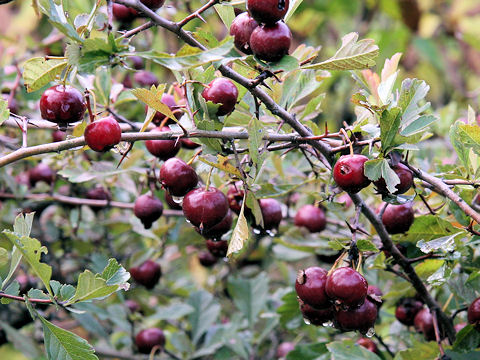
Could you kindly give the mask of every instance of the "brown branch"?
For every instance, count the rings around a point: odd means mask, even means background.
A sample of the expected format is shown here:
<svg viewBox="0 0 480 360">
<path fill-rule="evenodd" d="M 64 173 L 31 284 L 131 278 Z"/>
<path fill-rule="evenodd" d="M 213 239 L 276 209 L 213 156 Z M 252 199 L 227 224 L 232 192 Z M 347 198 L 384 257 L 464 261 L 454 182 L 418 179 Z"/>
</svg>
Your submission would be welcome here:
<svg viewBox="0 0 480 360">
<path fill-rule="evenodd" d="M 20 296 L 16 296 L 0 292 L 0 298 L 7 298 L 13 300 L 24 302 L 25 302 L 25 298 L 24 298 Z M 29 298 L 28 301 L 32 303 L 49 304 L 53 304 L 52 300 L 48 299 L 41 299 Z"/>
<path fill-rule="evenodd" d="M 210 0 L 210 1 L 197 10 L 186 17 L 182 20 L 176 23 L 181 28 L 185 26 L 187 24 L 192 20 L 198 17 L 204 12 L 213 6 L 219 3 L 219 0 Z"/>
</svg>

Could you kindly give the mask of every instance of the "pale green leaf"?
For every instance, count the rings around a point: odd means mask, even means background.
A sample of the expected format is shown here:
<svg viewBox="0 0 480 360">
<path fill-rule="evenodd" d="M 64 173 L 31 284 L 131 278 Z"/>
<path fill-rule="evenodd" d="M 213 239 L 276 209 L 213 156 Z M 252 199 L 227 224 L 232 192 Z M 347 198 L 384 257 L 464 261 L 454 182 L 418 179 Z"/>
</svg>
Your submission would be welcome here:
<svg viewBox="0 0 480 360">
<path fill-rule="evenodd" d="M 32 92 L 38 90 L 49 83 L 55 80 L 62 72 L 67 65 L 67 60 L 63 59 L 51 59 L 47 60 L 43 57 L 37 57 L 29 60 L 24 64 L 24 73 L 23 71 L 24 82 L 28 92 Z"/>
<path fill-rule="evenodd" d="M 244 214 L 246 200 L 244 195 L 244 198 L 242 204 L 241 210 L 238 217 L 237 223 L 233 231 L 232 236 L 230 240 L 228 248 L 227 255 L 229 258 L 233 254 L 242 250 L 246 241 L 248 240 L 249 234 L 247 221 Z"/>
<path fill-rule="evenodd" d="M 263 138 L 265 134 L 265 130 L 261 122 L 256 117 L 252 117 L 248 127 L 249 139 L 248 144 L 250 157 L 257 168 L 257 174 L 260 169 L 268 153 L 262 148 Z"/>
<path fill-rule="evenodd" d="M 376 159 L 367 161 L 364 166 L 364 172 L 367 177 L 372 181 L 376 181 L 383 177 L 387 186 L 388 191 L 391 193 L 395 193 L 397 190 L 396 185 L 400 184 L 400 180 L 397 174 L 393 171 L 389 165 L 387 159 Z"/>
<path fill-rule="evenodd" d="M 216 320 L 220 312 L 220 305 L 217 303 L 212 294 L 205 291 L 198 291 L 191 294 L 187 302 L 194 310 L 188 317 L 192 330 L 192 339 L 194 343 L 197 343 L 201 337 L 210 327 Z"/>
<path fill-rule="evenodd" d="M 376 354 L 357 344 L 355 344 L 354 340 L 345 340 L 343 341 L 337 341 L 327 344 L 327 348 L 332 355 L 332 358 L 336 360 L 351 360 L 355 359 L 370 360 L 381 360 Z"/>
<path fill-rule="evenodd" d="M 9 119 L 10 115 L 10 111 L 8 107 L 8 101 L 0 97 L 0 125 L 4 124 L 2 123 Z"/>
</svg>

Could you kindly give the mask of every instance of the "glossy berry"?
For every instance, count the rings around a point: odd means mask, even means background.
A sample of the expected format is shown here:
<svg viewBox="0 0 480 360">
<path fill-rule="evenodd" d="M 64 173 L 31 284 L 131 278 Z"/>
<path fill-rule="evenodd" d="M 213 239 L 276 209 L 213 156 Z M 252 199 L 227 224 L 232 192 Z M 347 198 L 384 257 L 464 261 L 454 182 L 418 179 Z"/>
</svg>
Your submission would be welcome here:
<svg viewBox="0 0 480 360">
<path fill-rule="evenodd" d="M 129 271 L 133 279 L 140 284 L 144 286 L 148 289 L 153 289 L 158 282 L 162 274 L 161 268 L 159 264 L 151 260 L 147 260 L 146 262 L 137 267 L 131 267 Z"/>
<path fill-rule="evenodd" d="M 129 299 L 127 299 L 126 301 L 125 299 L 125 304 L 129 310 L 130 313 L 133 313 L 140 312 L 141 309 L 139 304 L 137 301 Z"/>
<path fill-rule="evenodd" d="M 253 31 L 258 27 L 258 23 L 250 16 L 248 12 L 244 12 L 237 16 L 232 23 L 230 30 L 230 35 L 234 36 L 234 43 L 236 48 L 246 54 L 252 54 L 252 51 L 250 47 L 250 38 Z"/>
<path fill-rule="evenodd" d="M 263 25 L 256 28 L 252 33 L 250 40 L 250 46 L 253 53 L 260 59 L 267 62 L 275 62 L 281 60 L 283 56 L 287 55 L 291 44 L 292 36 L 290 29 L 284 22 L 279 22 L 273 25 Z"/>
<path fill-rule="evenodd" d="M 328 296 L 337 302 L 347 306 L 354 307 L 362 304 L 367 296 L 368 284 L 364 277 L 360 273 L 349 267 L 342 267 L 336 269 L 328 276 L 325 289 Z"/>
<path fill-rule="evenodd" d="M 179 158 L 170 158 L 164 162 L 160 169 L 160 181 L 163 187 L 168 190 L 169 194 L 179 197 L 186 195 L 191 190 L 197 186 L 198 182 L 198 177 L 194 169 Z"/>
<path fill-rule="evenodd" d="M 142 3 L 146 6 L 152 10 L 156 11 L 157 10 L 161 7 L 162 7 L 165 2 L 165 0 L 141 0 Z"/>
<path fill-rule="evenodd" d="M 402 194 L 408 191 L 413 185 L 413 172 L 406 166 L 400 163 L 396 164 L 398 165 L 392 166 L 392 170 L 396 173 L 400 180 L 400 184 L 396 185 L 397 191 L 393 193 L 396 195 Z M 382 177 L 374 183 L 374 184 L 380 193 L 388 194 L 389 192 L 385 181 Z"/>
<path fill-rule="evenodd" d="M 376 345 L 372 340 L 368 338 L 363 337 L 358 340 L 357 340 L 356 344 L 360 345 L 361 346 L 374 353 L 377 353 L 378 349 Z"/>
<path fill-rule="evenodd" d="M 417 314 L 423 307 L 423 303 L 413 298 L 403 298 L 399 303 L 396 308 L 395 312 L 395 316 L 399 322 L 407 326 L 411 326 L 414 325 L 414 319 Z"/>
<path fill-rule="evenodd" d="M 53 132 L 52 133 L 52 142 L 57 142 L 64 141 L 66 138 L 66 133 L 63 131 L 57 130 Z"/>
<path fill-rule="evenodd" d="M 476 329 L 480 329 L 480 298 L 475 299 L 470 305 L 468 309 L 467 318 L 468 316 L 468 322 L 473 325 L 474 325 Z"/>
<path fill-rule="evenodd" d="M 409 230 L 414 221 L 414 213 L 413 208 L 411 203 L 407 203 L 400 205 L 387 205 L 382 217 L 382 221 L 386 229 L 389 234 L 398 234 L 406 232 Z"/>
<path fill-rule="evenodd" d="M 424 308 L 419 311 L 416 315 L 414 319 L 414 325 L 416 330 L 424 335 L 425 339 L 429 341 L 435 340 L 435 332 L 433 322 L 433 316 L 428 308 Z"/>
<path fill-rule="evenodd" d="M 276 354 L 277 358 L 286 358 L 286 357 L 289 353 L 295 349 L 295 344 L 291 342 L 282 342 L 277 348 Z"/>
<path fill-rule="evenodd" d="M 147 150 L 153 155 L 164 161 L 169 159 L 175 156 L 179 152 L 180 148 L 180 142 L 176 140 L 146 140 L 145 143 Z M 162 127 L 164 128 L 157 127 L 153 129 L 152 128 L 151 132 L 168 132 L 171 130 L 167 127 Z"/>
<path fill-rule="evenodd" d="M 217 257 L 216 257 L 208 251 L 203 251 L 198 254 L 198 259 L 201 265 L 205 267 L 211 267 L 217 263 L 218 259 Z"/>
<path fill-rule="evenodd" d="M 149 229 L 155 221 L 159 219 L 163 212 L 163 205 L 161 201 L 157 198 L 150 194 L 145 194 L 138 197 L 135 202 L 134 207 L 134 213 L 136 217 L 140 219 L 146 229 Z"/>
<path fill-rule="evenodd" d="M 169 94 L 163 94 L 161 100 L 161 102 L 168 106 L 171 111 L 172 111 L 176 118 L 177 119 L 181 118 L 182 114 L 182 112 L 179 108 L 175 100 L 174 96 L 173 96 Z M 152 122 L 158 126 L 162 123 L 166 116 L 166 115 L 160 112 L 156 112 L 153 119 L 152 118 Z M 166 124 L 171 124 L 175 123 L 175 121 L 169 118 Z"/>
<path fill-rule="evenodd" d="M 241 183 L 231 184 L 227 192 L 227 197 L 229 204 L 231 210 L 238 214 L 240 213 L 243 200 L 244 196 L 244 192 Z"/>
<path fill-rule="evenodd" d="M 112 9 L 113 15 L 115 19 L 116 20 L 123 23 L 129 23 L 136 19 L 138 15 L 138 13 L 135 9 L 119 4 L 113 3 L 113 7 Z"/>
<path fill-rule="evenodd" d="M 201 231 L 208 230 L 222 221 L 227 214 L 229 209 L 227 200 L 224 194 L 219 190 L 213 187 L 209 187 L 209 189 L 202 188 L 198 188 L 191 191 L 184 197 L 183 204 L 183 211 L 186 218 L 194 226 L 198 227 Z"/>
<path fill-rule="evenodd" d="M 141 86 L 150 87 L 153 85 L 158 86 L 159 82 L 159 81 L 156 75 L 148 71 L 144 70 L 143 70 L 134 74 L 134 80 Z"/>
<path fill-rule="evenodd" d="M 202 232 L 199 228 L 196 228 L 197 231 L 206 238 L 219 239 L 231 229 L 233 221 L 233 218 L 231 210 L 229 209 L 226 216 L 219 223 L 208 229 L 204 229 Z"/>
<path fill-rule="evenodd" d="M 195 149 L 199 147 L 201 145 L 197 143 L 188 138 L 181 138 L 181 145 L 183 148 L 190 149 Z"/>
<path fill-rule="evenodd" d="M 214 256 L 218 258 L 222 258 L 226 256 L 227 255 L 228 247 L 228 243 L 226 240 L 214 241 L 210 239 L 206 241 L 206 245 L 209 252 Z"/>
<path fill-rule="evenodd" d="M 252 17 L 259 23 L 270 24 L 274 24 L 280 20 L 282 20 L 286 14 L 289 8 L 289 0 L 247 0 L 247 8 Z"/>
<path fill-rule="evenodd" d="M 312 267 L 299 271 L 295 284 L 295 289 L 299 298 L 308 304 L 316 308 L 320 309 L 328 307 L 331 305 L 328 297 L 325 291 L 325 287 L 327 279 L 327 271 L 319 267 Z"/>
<path fill-rule="evenodd" d="M 357 154 L 352 155 L 347 155 L 341 156 L 334 166 L 333 173 L 333 177 L 337 185 L 344 190 L 351 193 L 356 193 L 370 184 L 370 180 L 364 175 L 364 163 L 369 160 L 366 156 Z"/>
<path fill-rule="evenodd" d="M 50 185 L 54 182 L 55 177 L 55 173 L 49 166 L 44 163 L 39 163 L 38 165 L 31 169 L 30 169 L 29 173 L 29 177 L 30 185 L 34 187 L 37 182 L 42 182 L 42 181 Z"/>
<path fill-rule="evenodd" d="M 82 120 L 86 109 L 82 93 L 75 88 L 71 86 L 56 85 L 51 87 L 44 92 L 40 100 L 40 109 L 42 118 L 46 120 L 54 122 L 58 124 L 65 125 Z"/>
<path fill-rule="evenodd" d="M 84 135 L 87 145 L 93 150 L 99 152 L 104 152 L 109 150 L 120 142 L 122 133 L 120 126 L 117 121 L 113 116 L 109 116 L 96 121 L 91 123 L 86 127 Z"/>
<path fill-rule="evenodd" d="M 158 347 L 162 351 L 165 344 L 165 338 L 164 334 L 162 330 L 158 328 L 151 328 L 140 331 L 135 338 L 135 343 L 137 347 L 139 352 L 143 354 L 150 354 L 154 347 Z"/>
<path fill-rule="evenodd" d="M 283 217 L 282 212 L 281 203 L 274 199 L 259 199 L 259 203 L 261 210 L 263 221 L 263 229 L 268 230 L 277 229 Z"/>
<path fill-rule="evenodd" d="M 334 322 L 336 327 L 343 331 L 359 331 L 364 334 L 368 332 L 374 325 L 377 318 L 378 312 L 377 306 L 372 302 L 370 300 L 366 299 L 360 307 L 352 308 L 345 310 L 340 310 L 335 313 Z"/>
<path fill-rule="evenodd" d="M 165 200 L 170 209 L 175 210 L 182 210 L 182 207 L 180 203 L 175 202 L 170 194 L 169 194 L 167 190 L 165 193 Z"/>
<path fill-rule="evenodd" d="M 373 285 L 369 285 L 367 289 L 367 297 L 373 302 L 380 308 L 381 307 L 383 303 L 382 299 L 383 293 L 379 288 Z"/>
<path fill-rule="evenodd" d="M 230 114 L 234 109 L 237 101 L 238 95 L 238 89 L 230 79 L 222 78 L 217 78 L 210 82 L 207 87 L 203 90 L 202 95 L 205 101 L 210 101 L 216 104 L 221 104 L 217 111 L 217 116 L 222 116 Z"/>
<path fill-rule="evenodd" d="M 321 208 L 313 205 L 305 205 L 300 208 L 295 216 L 294 222 L 296 226 L 300 227 L 304 227 L 308 229 L 312 233 L 320 232 L 325 229 L 327 224 L 326 219 L 325 211 Z"/>
<path fill-rule="evenodd" d="M 320 326 L 333 320 L 334 314 L 333 307 L 329 307 L 324 309 L 317 309 L 305 303 L 299 298 L 299 303 L 301 312 L 303 317 L 307 321 L 311 324 L 316 326 Z"/>
<path fill-rule="evenodd" d="M 112 197 L 111 198 L 111 193 L 106 189 L 103 187 L 99 185 L 87 191 L 86 196 L 87 199 L 98 200 L 106 200 L 111 201 Z"/>
</svg>

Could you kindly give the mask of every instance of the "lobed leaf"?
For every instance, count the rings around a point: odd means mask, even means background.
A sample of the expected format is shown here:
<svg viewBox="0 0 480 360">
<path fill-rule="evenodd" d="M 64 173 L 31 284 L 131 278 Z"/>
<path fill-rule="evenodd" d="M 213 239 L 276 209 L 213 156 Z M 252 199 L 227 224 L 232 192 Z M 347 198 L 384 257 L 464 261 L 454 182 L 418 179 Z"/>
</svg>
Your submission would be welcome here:
<svg viewBox="0 0 480 360">
<path fill-rule="evenodd" d="M 67 60 L 63 59 L 50 59 L 48 60 L 43 57 L 37 57 L 28 60 L 24 65 L 23 77 L 27 92 L 32 92 L 40 89 L 49 83 L 53 81 L 60 75 L 67 65 Z"/>
</svg>

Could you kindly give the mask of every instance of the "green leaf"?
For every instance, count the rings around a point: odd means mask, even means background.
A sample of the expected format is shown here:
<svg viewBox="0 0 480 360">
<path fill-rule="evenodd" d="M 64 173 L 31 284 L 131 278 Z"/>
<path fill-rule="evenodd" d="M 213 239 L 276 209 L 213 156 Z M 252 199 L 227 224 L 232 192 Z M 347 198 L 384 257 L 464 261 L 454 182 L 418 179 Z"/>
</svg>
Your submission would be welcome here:
<svg viewBox="0 0 480 360">
<path fill-rule="evenodd" d="M 237 222 L 232 234 L 229 244 L 227 254 L 228 258 L 233 254 L 242 250 L 245 243 L 249 237 L 249 231 L 247 221 L 244 214 L 245 202 L 245 196 L 244 196 L 240 213 L 239 213 Z"/>
<path fill-rule="evenodd" d="M 229 30 L 232 23 L 235 18 L 235 14 L 233 6 L 230 5 L 218 4 L 214 6 L 214 7 L 216 11 L 220 17 L 225 26 L 226 26 Z"/>
<path fill-rule="evenodd" d="M 0 322 L 0 326 L 5 332 L 9 341 L 12 343 L 15 348 L 23 353 L 27 357 L 33 359 L 37 359 L 41 358 L 42 354 L 37 344 L 31 336 L 26 336 L 21 332 L 12 327 L 4 321 Z"/>
<path fill-rule="evenodd" d="M 435 273 L 438 269 L 440 269 L 445 262 L 444 260 L 434 259 L 428 259 L 424 261 L 415 266 L 415 270 L 420 277 L 425 278 L 429 277 Z"/>
<path fill-rule="evenodd" d="M 338 341 L 332 342 L 326 345 L 333 358 L 336 360 L 351 360 L 355 359 L 370 360 L 382 360 L 376 354 L 359 345 L 355 344 L 353 340 L 346 340 L 342 341 Z"/>
<path fill-rule="evenodd" d="M 405 79 L 402 83 L 398 101 L 398 105 L 403 111 L 401 124 L 403 131 L 414 121 L 418 119 L 421 113 L 427 110 L 431 104 L 427 102 L 422 105 L 418 104 L 425 99 L 430 88 L 425 81 L 416 79 Z"/>
<path fill-rule="evenodd" d="M 191 306 L 187 304 L 183 303 L 175 303 L 167 306 L 156 307 L 154 314 L 149 316 L 147 320 L 174 320 L 179 319 L 187 315 L 192 313 L 195 309 Z"/>
<path fill-rule="evenodd" d="M 395 356 L 394 360 L 429 360 L 436 359 L 439 353 L 438 345 L 434 342 L 421 342 L 417 340 L 413 340 L 413 344 L 407 349 L 402 351 L 397 352 L 396 356 Z"/>
<path fill-rule="evenodd" d="M 457 121 L 458 125 L 457 129 L 458 135 L 462 142 L 464 147 L 468 147 L 472 148 L 475 153 L 480 155 L 480 126 L 476 125 L 471 125 L 465 124 L 460 121 Z"/>
<path fill-rule="evenodd" d="M 357 242 L 357 246 L 360 251 L 369 251 L 378 252 L 379 250 L 375 245 L 374 243 L 367 239 L 358 239 Z"/>
<path fill-rule="evenodd" d="M 293 56 L 288 55 L 284 55 L 282 59 L 276 62 L 268 63 L 266 63 L 256 58 L 258 62 L 260 62 L 264 68 L 269 70 L 273 72 L 281 70 L 285 72 L 286 73 L 290 72 L 299 68 L 299 64 L 298 59 Z"/>
<path fill-rule="evenodd" d="M 81 43 L 84 41 L 78 34 L 75 28 L 71 25 L 66 16 L 62 4 L 64 2 L 58 2 L 58 4 L 53 0 L 40 0 L 38 3 L 41 11 L 48 17 L 50 22 L 60 31 L 64 34 L 71 39 Z"/>
<path fill-rule="evenodd" d="M 50 283 L 51 286 L 55 296 L 59 302 L 62 302 L 67 300 L 73 297 L 75 293 L 75 289 L 76 288 L 71 285 L 67 284 L 62 284 L 56 280 L 52 280 Z"/>
<path fill-rule="evenodd" d="M 300 327 L 303 321 L 299 308 L 299 304 L 297 299 L 297 295 L 295 291 L 291 291 L 282 297 L 283 304 L 278 307 L 276 311 L 280 316 L 280 323 L 286 328 L 290 330 Z"/>
<path fill-rule="evenodd" d="M 308 344 L 304 345 L 298 344 L 293 351 L 289 352 L 286 359 L 289 360 L 313 360 L 324 359 L 323 355 L 327 353 L 328 349 L 325 343 L 318 343 L 314 344 Z M 350 360 L 355 360 L 351 358 Z"/>
<path fill-rule="evenodd" d="M 445 236 L 429 241 L 425 242 L 424 240 L 420 240 L 417 244 L 417 246 L 423 253 L 427 253 L 434 252 L 440 250 L 444 252 L 449 252 L 454 251 L 456 247 L 455 244 L 455 237 L 463 232 L 458 232 L 451 235 Z"/>
<path fill-rule="evenodd" d="M 213 295 L 205 291 L 198 291 L 193 293 L 192 293 L 187 301 L 188 304 L 193 307 L 194 311 L 190 314 L 188 318 L 192 328 L 192 342 L 197 343 L 200 338 L 210 327 L 217 319 L 220 312 L 220 306 L 213 297 Z"/>
<path fill-rule="evenodd" d="M 265 308 L 266 302 L 268 298 L 269 290 L 268 286 L 269 282 L 268 276 L 263 272 L 251 279 L 246 279 L 238 277 L 231 277 L 228 281 L 228 290 L 231 295 L 236 306 L 244 315 L 247 319 L 250 327 L 253 328 L 254 324 L 258 321 L 258 316 L 261 310 Z"/>
<path fill-rule="evenodd" d="M 285 23 L 289 22 L 288 21 L 303 1 L 304 0 L 291 0 L 290 3 L 288 11 L 284 19 Z"/>
<path fill-rule="evenodd" d="M 263 140 L 262 140 L 265 133 L 265 129 L 260 121 L 256 117 L 252 117 L 248 127 L 249 139 L 248 143 L 249 151 L 252 160 L 256 166 L 258 172 L 262 166 L 264 161 L 267 156 L 267 152 L 265 151 L 260 152 L 259 149 L 262 149 Z"/>
<path fill-rule="evenodd" d="M 60 328 L 51 323 L 39 315 L 38 316 L 41 321 L 43 326 L 45 349 L 48 360 L 98 360 L 98 357 L 94 353 L 93 347 L 84 339 L 66 330 Z"/>
<path fill-rule="evenodd" d="M 414 222 L 407 233 L 406 240 L 413 242 L 417 242 L 421 240 L 429 241 L 435 239 L 445 236 L 453 235 L 454 234 L 458 234 L 459 229 L 454 227 L 450 222 L 441 218 L 437 216 L 431 215 L 426 215 L 424 216 L 419 216 L 415 218 Z"/>
<path fill-rule="evenodd" d="M 394 140 L 398 133 L 402 117 L 401 110 L 399 107 L 394 107 L 389 110 L 383 110 L 380 120 L 380 125 L 382 150 L 385 155 L 391 150 L 394 146 L 400 144 Z"/>
<path fill-rule="evenodd" d="M 2 123 L 9 119 L 10 115 L 10 111 L 8 107 L 8 101 L 2 98 L 0 98 L 0 125 L 4 124 Z"/>
<path fill-rule="evenodd" d="M 24 65 L 24 70 L 23 74 L 24 82 L 28 92 L 32 92 L 40 89 L 44 86 L 53 81 L 60 75 L 67 65 L 67 60 L 61 59 L 51 59 L 47 60 L 43 57 L 37 57 L 28 60 Z"/>
<path fill-rule="evenodd" d="M 457 333 L 456 339 L 452 349 L 457 352 L 464 353 L 474 350 L 480 346 L 480 333 L 476 330 L 475 330 L 474 326 L 469 324 Z"/>
<path fill-rule="evenodd" d="M 94 73 L 97 68 L 103 65 L 107 65 L 113 62 L 116 55 L 122 54 L 122 50 L 128 50 L 125 48 L 118 48 L 111 33 L 108 39 L 100 38 L 90 38 L 85 40 L 81 50 L 81 56 L 79 59 L 79 72 Z"/>
<path fill-rule="evenodd" d="M 367 177 L 372 181 L 376 181 L 383 177 L 387 186 L 388 192 L 393 193 L 397 191 L 396 185 L 400 184 L 400 180 L 397 174 L 390 167 L 386 159 L 374 159 L 366 162 L 364 166 L 364 172 Z"/>
<path fill-rule="evenodd" d="M 370 39 L 366 39 L 358 41 L 358 33 L 349 33 L 342 38 L 342 46 L 333 57 L 325 61 L 311 65 L 303 66 L 304 69 L 340 70 L 358 70 L 370 68 L 375 65 L 375 60 L 379 54 L 379 50 L 378 46 L 374 44 L 374 41 Z"/>
<path fill-rule="evenodd" d="M 9 285 L 3 292 L 3 293 L 10 295 L 18 296 L 19 294 L 20 285 L 19 284 L 16 280 L 9 284 Z M 14 300 L 8 298 L 2 297 L 1 299 L 1 303 L 5 305 L 6 304 L 8 304 Z"/>
<path fill-rule="evenodd" d="M 438 120 L 439 119 L 435 116 L 431 115 L 425 115 L 427 116 L 422 116 L 412 122 L 402 130 L 400 131 L 400 135 L 407 137 L 414 135 L 423 131 L 432 123 Z"/>
<path fill-rule="evenodd" d="M 462 134 L 463 132 L 460 127 L 463 123 L 460 121 L 456 121 L 450 128 L 449 134 L 450 138 L 450 142 L 451 142 L 456 152 L 458 157 L 461 161 L 464 166 L 467 170 L 467 175 L 470 175 L 471 167 L 469 153 L 469 147 L 465 146 Z"/>
</svg>

